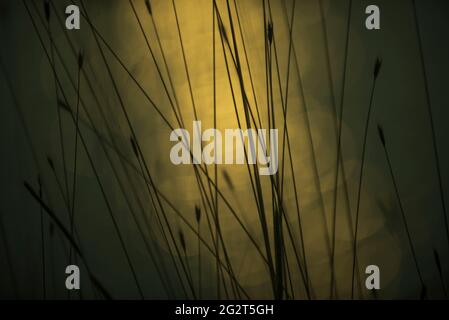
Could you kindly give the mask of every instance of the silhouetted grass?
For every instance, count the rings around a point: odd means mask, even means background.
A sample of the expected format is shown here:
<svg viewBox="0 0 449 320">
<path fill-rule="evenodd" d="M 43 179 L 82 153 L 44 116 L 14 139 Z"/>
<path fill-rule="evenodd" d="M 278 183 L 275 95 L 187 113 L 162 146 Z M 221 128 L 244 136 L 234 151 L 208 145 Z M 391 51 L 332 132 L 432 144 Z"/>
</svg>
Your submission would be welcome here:
<svg viewBox="0 0 449 320">
<path fill-rule="evenodd" d="M 357 251 L 357 240 L 359 225 L 359 221 L 362 185 L 363 179 L 364 167 L 368 135 L 372 109 L 374 100 L 374 94 L 378 77 L 382 64 L 382 60 L 377 58 L 374 66 L 373 77 L 371 88 L 370 99 L 368 107 L 368 110 L 364 127 L 364 133 L 362 143 L 362 149 L 360 169 L 359 174 L 357 188 L 357 201 L 355 217 L 355 225 L 353 247 L 352 271 L 351 284 L 351 299 L 355 298 L 354 297 L 354 286 L 355 274 Z"/>
<path fill-rule="evenodd" d="M 420 283 L 422 288 L 426 287 L 423 280 L 422 273 L 418 264 L 418 260 L 413 242 L 407 221 L 405 213 L 399 191 L 397 183 L 395 178 L 394 173 L 389 154 L 387 148 L 385 136 L 382 128 L 379 124 L 377 128 L 378 130 L 379 138 L 383 147 L 388 166 L 390 174 L 394 188 L 395 193 L 399 206 L 403 224 L 407 236 L 408 242 L 417 273 Z"/>
<path fill-rule="evenodd" d="M 339 298 L 336 279 L 336 246 L 339 181 L 343 182 L 342 189 L 348 218 L 352 255 L 351 298 L 354 298 L 355 278 L 359 276 L 357 250 L 360 208 L 368 134 L 377 79 L 381 68 L 381 60 L 376 61 L 367 116 L 365 121 L 360 170 L 356 197 L 355 232 L 353 228 L 342 150 L 342 127 L 348 78 L 352 4 L 349 0 L 340 102 L 336 98 L 326 22 L 321 0 L 318 3 L 322 26 L 331 109 L 335 121 L 336 161 L 331 225 L 328 229 L 315 142 L 312 135 L 313 124 L 309 116 L 308 96 L 304 92 L 303 60 L 295 50 L 294 22 L 299 19 L 295 0 L 289 9 L 282 0 L 283 20 L 273 19 L 272 0 L 262 0 L 263 18 L 258 21 L 258 40 L 263 40 L 264 48 L 258 54 L 265 59 L 261 67 L 263 77 L 256 80 L 249 53 L 252 45 L 244 35 L 245 18 L 236 1 L 211 2 L 211 78 L 213 101 L 213 124 L 217 129 L 217 77 L 219 69 L 227 80 L 235 118 L 241 130 L 282 127 L 282 148 L 278 172 L 264 180 L 259 175 L 259 165 L 246 165 L 245 181 L 247 185 L 245 203 L 255 208 L 256 222 L 253 226 L 246 222 L 239 199 L 243 194 L 226 169 L 219 180 L 217 163 L 211 171 L 206 164 L 192 165 L 197 198 L 192 216 L 192 206 L 178 207 L 173 204 L 176 196 L 165 194 L 147 156 L 143 151 L 129 105 L 124 98 L 125 87 L 121 86 L 113 66 L 114 62 L 144 97 L 144 102 L 168 128 L 185 127 L 183 113 L 191 106 L 194 120 L 200 120 L 199 107 L 192 76 L 195 71 L 185 49 L 188 37 L 196 36 L 185 31 L 178 4 L 173 0 L 168 14 L 173 15 L 176 23 L 172 26 L 180 49 L 178 58 L 182 59 L 188 93 L 188 99 L 180 100 L 180 90 L 174 83 L 173 70 L 169 64 L 167 45 L 159 33 L 165 25 L 157 24 L 163 18 L 149 0 L 141 1 L 144 14 L 140 11 L 136 1 L 129 0 L 130 9 L 148 52 L 148 61 L 156 67 L 156 78 L 163 86 L 162 97 L 168 101 L 156 103 L 149 91 L 136 77 L 123 59 L 94 24 L 85 3 L 81 0 L 82 14 L 97 47 L 85 57 L 63 25 L 63 13 L 53 1 L 43 1 L 43 10 L 32 1 L 33 13 L 25 0 L 24 5 L 49 65 L 54 82 L 61 155 L 34 148 L 32 138 L 18 103 L 14 101 L 39 174 L 39 157 L 46 156 L 52 177 L 47 180 L 55 187 L 69 216 L 67 228 L 46 194 L 48 186 L 39 179 L 38 193 L 25 181 L 25 188 L 40 205 L 43 294 L 47 297 L 45 255 L 46 246 L 55 243 L 54 238 L 45 239 L 44 211 L 63 236 L 63 245 L 69 244 L 69 260 L 80 258 L 86 266 L 93 285 L 106 298 L 112 298 L 92 274 L 85 259 L 75 221 L 75 213 L 80 210 L 81 195 L 77 195 L 80 153 L 85 153 L 118 238 L 139 296 L 144 299 L 144 287 L 128 249 L 133 243 L 126 239 L 124 226 L 118 221 L 111 197 L 105 190 L 108 183 L 117 188 L 119 201 L 125 201 L 126 217 L 136 226 L 139 239 L 137 246 L 144 246 L 145 251 L 168 298 L 207 298 L 211 287 L 216 290 L 216 297 L 232 299 L 251 298 L 249 289 L 241 284 L 240 273 L 230 255 L 231 243 L 221 228 L 225 218 L 238 226 L 260 259 L 274 299 L 316 298 L 308 267 L 317 261 L 305 247 L 304 222 L 298 183 L 300 175 L 292 149 L 295 137 L 288 135 L 293 121 L 290 95 L 295 84 L 300 99 L 307 150 L 311 155 L 310 168 L 319 212 L 322 217 L 320 237 L 324 239 L 326 254 L 324 258 L 330 269 L 329 298 Z M 427 298 L 427 287 L 423 282 L 389 157 L 383 132 L 380 128 L 378 132 L 383 145 L 412 254 L 421 284 L 420 298 Z M 98 173 L 99 166 L 86 142 L 87 133 L 92 133 L 111 173 L 111 181 Z M 419 40 L 440 190 L 443 197 L 440 167 L 421 41 Z M 63 115 L 68 115 L 74 129 L 73 162 L 66 161 L 66 151 L 72 148 L 62 134 L 65 124 Z M 97 86 L 101 67 L 113 90 L 102 97 Z M 445 296 L 447 295 L 440 255 L 434 250 L 434 258 Z M 283 22 L 288 29 L 288 52 L 282 52 L 281 34 Z M 70 50 L 67 56 L 62 44 L 56 43 L 54 37 L 59 28 Z M 72 107 L 67 98 L 69 92 L 76 92 L 76 106 Z M 72 187 L 70 193 L 68 172 L 73 168 Z M 90 61 L 99 57 L 102 63 L 94 67 Z M 191 261 L 197 263 L 198 278 L 194 279 L 195 272 Z M 292 83 L 292 70 L 297 72 L 297 83 Z M 296 214 L 298 226 L 291 224 L 292 214 Z M 203 273 L 212 269 L 216 273 L 210 277 Z M 145 18 L 150 22 L 150 31 L 144 27 Z M 208 258 L 212 258 L 215 268 L 209 268 Z M 243 143 L 246 160 L 250 150 Z M 281 68 L 283 59 L 287 59 L 287 69 Z M 160 234 L 165 251 L 157 243 Z M 76 64 L 78 68 L 75 75 L 70 66 Z M 14 100 L 14 90 L 5 76 Z M 267 152 L 269 143 L 260 141 Z M 113 112 L 117 103 L 121 112 Z M 447 231 L 445 204 L 442 198 Z M 114 130 L 114 124 L 125 132 Z M 191 161 L 195 159 L 189 146 Z M 414 8 L 419 38 L 419 26 Z M 197 252 L 195 259 L 189 257 Z"/>
<path fill-rule="evenodd" d="M 28 183 L 24 181 L 24 186 L 34 199 L 38 202 L 41 207 L 48 215 L 51 218 L 58 228 L 69 242 L 73 248 L 83 261 L 88 273 L 89 277 L 93 283 L 107 299 L 113 299 L 107 291 L 99 281 L 91 272 L 89 266 L 84 258 L 82 253 L 75 241 L 71 236 L 68 230 L 64 226 L 53 212 L 43 201 L 40 197 Z"/>
<path fill-rule="evenodd" d="M 428 114 L 431 132 L 432 149 L 434 153 L 435 167 L 437 174 L 439 193 L 442 208 L 442 212 L 444 221 L 444 226 L 449 250 L 449 226 L 447 210 L 446 211 L 445 194 L 443 184 L 441 171 L 440 158 L 434 119 L 431 100 L 430 94 L 426 67 L 421 36 L 421 32 L 419 22 L 416 5 L 416 1 L 412 0 L 414 19 L 417 37 L 422 75 L 423 76 L 424 88 L 426 100 L 426 107 Z"/>
</svg>

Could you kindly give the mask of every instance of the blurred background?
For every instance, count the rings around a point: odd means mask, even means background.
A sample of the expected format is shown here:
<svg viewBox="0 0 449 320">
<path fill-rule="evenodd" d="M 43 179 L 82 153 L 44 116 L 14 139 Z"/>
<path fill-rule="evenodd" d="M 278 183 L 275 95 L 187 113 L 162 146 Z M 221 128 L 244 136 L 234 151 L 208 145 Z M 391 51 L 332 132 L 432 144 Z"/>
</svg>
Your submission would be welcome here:
<svg viewBox="0 0 449 320">
<path fill-rule="evenodd" d="M 446 298 L 449 275 L 449 241 L 445 208 L 449 188 L 448 115 L 449 34 L 448 3 L 442 0 L 421 1 L 303 0 L 121 0 L 101 1 L 29 0 L 19 1 L 0 1 L 0 99 L 1 111 L 0 204 L 0 297 L 6 299 L 161 299 L 170 298 L 215 299 L 437 299 Z M 173 165 L 170 160 L 170 131 L 185 127 L 193 136 L 193 120 L 201 120 L 203 128 L 277 128 L 279 132 L 279 170 L 275 176 L 258 176 L 255 165 Z M 71 4 L 80 6 L 81 30 L 65 29 L 65 7 Z M 65 268 L 72 263 L 81 269 L 81 290 L 67 291 Z M 380 266 L 380 290 L 372 291 L 365 288 L 365 269 L 369 264 Z M 381 30 L 366 30 L 366 6 L 374 4 L 380 8 Z M 379 125 L 386 144 L 379 138 Z"/>
</svg>

